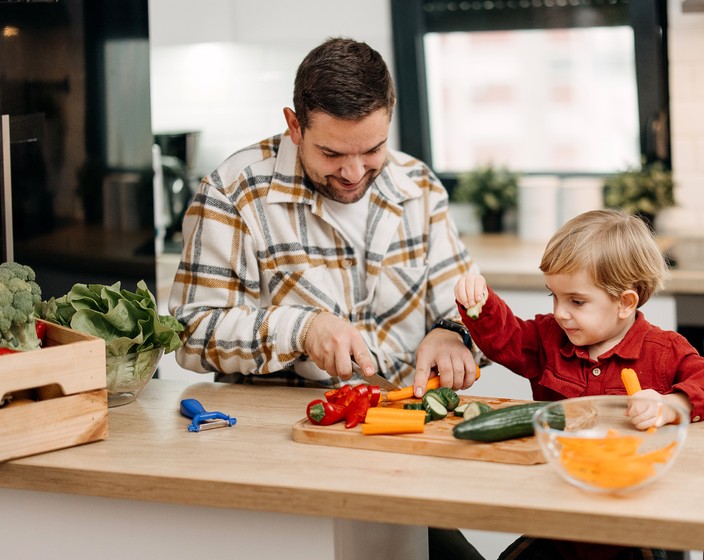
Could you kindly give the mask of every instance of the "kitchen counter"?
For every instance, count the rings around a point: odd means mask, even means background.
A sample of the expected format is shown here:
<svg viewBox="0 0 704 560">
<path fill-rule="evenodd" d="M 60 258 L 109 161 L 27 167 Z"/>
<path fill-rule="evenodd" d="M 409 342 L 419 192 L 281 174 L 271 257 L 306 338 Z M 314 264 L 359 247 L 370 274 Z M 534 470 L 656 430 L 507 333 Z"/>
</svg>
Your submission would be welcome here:
<svg viewBox="0 0 704 560">
<path fill-rule="evenodd" d="M 544 280 L 538 267 L 546 245 L 546 242 L 527 242 L 512 234 L 486 234 L 482 235 L 465 235 L 461 237 L 471 256 L 477 263 L 491 286 L 496 289 L 525 290 L 538 290 L 545 291 Z M 695 294 L 704 295 L 704 270 L 673 268 L 670 272 L 663 295 L 686 294 Z M 659 242 L 663 251 L 667 251 L 675 241 L 669 238 L 661 238 Z"/>
<path fill-rule="evenodd" d="M 177 542 L 183 552 L 202 528 L 199 520 L 218 518 L 227 523 L 223 534 L 210 540 L 200 557 L 214 557 L 212 546 L 245 547 L 255 518 L 261 534 L 260 552 L 273 545 L 267 536 L 295 528 L 288 543 L 290 559 L 300 546 L 307 552 L 320 551 L 318 539 L 333 539 L 327 558 L 355 558 L 345 555 L 369 539 L 345 540 L 337 521 L 370 522 L 364 527 L 417 528 L 432 525 L 678 549 L 704 550 L 704 487 L 701 483 L 701 466 L 704 461 L 704 423 L 691 425 L 685 449 L 667 476 L 641 491 L 618 497 L 591 494 L 565 484 L 547 465 L 524 466 L 313 445 L 291 441 L 291 426 L 303 416 L 307 402 L 322 395 L 322 390 L 154 380 L 135 403 L 109 410 L 109 438 L 103 441 L 0 464 L 0 537 L 5 551 L 23 550 L 27 522 L 37 532 L 52 530 L 42 525 L 40 501 L 51 507 L 62 495 L 67 504 L 60 514 L 50 509 L 54 525 L 88 535 L 109 526 L 108 518 L 122 511 L 137 512 L 149 511 L 147 504 L 162 504 L 135 549 L 140 552 L 150 537 L 162 539 L 162 548 Z M 236 426 L 191 433 L 186 428 L 189 421 L 178 414 L 178 403 L 185 397 L 198 397 L 208 410 L 219 410 L 237 417 Z M 119 548 L 122 538 L 98 547 L 88 539 L 86 556 L 77 551 L 74 558 L 111 557 L 106 552 Z M 84 497 L 100 497 L 101 509 L 91 509 L 90 517 L 83 512 Z M 423 558 L 423 551 L 416 550 L 414 557 Z M 221 508 L 214 516 L 210 507 Z"/>
</svg>

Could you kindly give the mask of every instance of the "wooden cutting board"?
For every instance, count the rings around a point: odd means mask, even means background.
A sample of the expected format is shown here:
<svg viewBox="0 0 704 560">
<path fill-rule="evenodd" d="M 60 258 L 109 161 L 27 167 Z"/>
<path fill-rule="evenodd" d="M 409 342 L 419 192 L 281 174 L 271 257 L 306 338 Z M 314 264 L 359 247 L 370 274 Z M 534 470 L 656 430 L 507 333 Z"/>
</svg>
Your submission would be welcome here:
<svg viewBox="0 0 704 560">
<path fill-rule="evenodd" d="M 450 412 L 445 419 L 433 421 L 426 424 L 424 433 L 414 434 L 382 435 L 363 435 L 360 426 L 350 429 L 346 429 L 343 422 L 328 426 L 320 426 L 313 424 L 305 418 L 293 425 L 292 434 L 294 442 L 343 447 L 445 457 L 528 465 L 544 463 L 544 458 L 535 437 L 520 438 L 492 443 L 484 443 L 457 439 L 452 434 L 453 427 L 463 419 Z M 461 396 L 461 402 L 484 401 L 493 408 L 498 408 L 528 402 L 501 398 Z M 404 402 L 411 402 L 411 400 L 393 403 L 393 406 L 402 408 Z"/>
</svg>

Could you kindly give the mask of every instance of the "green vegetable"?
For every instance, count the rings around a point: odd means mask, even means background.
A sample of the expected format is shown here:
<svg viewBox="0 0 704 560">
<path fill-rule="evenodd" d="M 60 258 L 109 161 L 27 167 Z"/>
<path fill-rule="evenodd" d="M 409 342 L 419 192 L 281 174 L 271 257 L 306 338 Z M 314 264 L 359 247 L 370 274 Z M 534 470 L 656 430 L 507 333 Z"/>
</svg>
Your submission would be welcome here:
<svg viewBox="0 0 704 560">
<path fill-rule="evenodd" d="M 422 403 L 417 403 L 413 402 L 415 403 L 404 403 L 403 406 L 404 409 L 413 410 L 425 410 Z"/>
<path fill-rule="evenodd" d="M 442 404 L 446 409 L 448 406 L 448 401 L 446 396 L 444 392 L 439 388 L 427 390 L 424 396 L 432 396 Z"/>
<path fill-rule="evenodd" d="M 532 419 L 535 412 L 548 403 L 542 402 L 533 402 L 524 404 L 515 405 L 486 412 L 456 425 L 453 429 L 453 435 L 457 438 L 485 442 L 492 442 L 534 435 Z M 564 412 L 556 411 L 548 420 L 550 426 L 557 429 L 563 429 L 565 424 Z"/>
<path fill-rule="evenodd" d="M 469 403 L 463 403 L 455 408 L 453 412 L 455 416 L 462 417 L 464 416 L 464 412 L 467 408 Z"/>
<path fill-rule="evenodd" d="M 446 407 L 437 399 L 435 395 L 426 393 L 423 397 L 422 402 L 426 410 L 430 415 L 433 420 L 437 420 L 444 419 L 447 415 L 448 412 Z"/>
<path fill-rule="evenodd" d="M 0 348 L 22 351 L 34 350 L 40 348 L 40 340 L 37 335 L 36 324 L 35 305 L 41 301 L 41 290 L 36 281 L 36 275 L 31 267 L 13 262 L 0 263 Z"/>
<path fill-rule="evenodd" d="M 437 390 L 444 396 L 447 404 L 445 405 L 448 411 L 453 411 L 460 403 L 460 398 L 458 394 L 449 387 L 442 387 Z"/>
<path fill-rule="evenodd" d="M 483 402 L 479 401 L 474 401 L 468 404 L 464 412 L 463 417 L 466 420 L 473 418 L 487 412 L 491 411 L 492 409 L 489 405 Z"/>
<path fill-rule="evenodd" d="M 179 334 L 184 328 L 175 318 L 169 315 L 159 315 L 155 299 L 144 281 L 139 281 L 135 292 L 120 288 L 120 281 L 110 286 L 98 284 L 75 284 L 67 294 L 59 298 L 53 298 L 38 305 L 41 318 L 106 340 L 106 356 L 119 356 L 163 347 L 166 354 L 181 346 Z"/>
</svg>

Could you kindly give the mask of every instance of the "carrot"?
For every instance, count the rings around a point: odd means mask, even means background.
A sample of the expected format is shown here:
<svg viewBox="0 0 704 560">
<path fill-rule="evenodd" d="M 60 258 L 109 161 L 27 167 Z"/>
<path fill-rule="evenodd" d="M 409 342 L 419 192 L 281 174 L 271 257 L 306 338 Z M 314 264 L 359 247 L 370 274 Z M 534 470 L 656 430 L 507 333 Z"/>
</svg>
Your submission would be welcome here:
<svg viewBox="0 0 704 560">
<path fill-rule="evenodd" d="M 610 430 L 605 437 L 593 439 L 573 439 L 565 437 L 557 438 L 562 445 L 560 460 L 563 466 L 571 475 L 578 479 L 602 488 L 613 489 L 623 488 L 640 483 L 656 473 L 655 464 L 666 462 L 674 450 L 674 442 L 662 448 L 645 453 L 639 453 L 638 449 L 642 442 L 642 437 L 621 435 L 615 430 Z"/>
<path fill-rule="evenodd" d="M 638 377 L 636 373 L 633 369 L 629 368 L 623 368 L 621 374 L 622 381 L 624 385 L 629 396 L 641 390 L 641 386 Z"/>
<path fill-rule="evenodd" d="M 398 390 L 386 393 L 385 400 L 391 402 L 397 401 L 414 397 L 414 387 L 411 385 Z M 441 386 L 440 377 L 436 376 L 428 379 L 426 384 L 425 391 L 432 389 L 436 389 Z M 475 377 L 475 381 L 479 379 L 481 374 L 479 366 L 475 365 L 476 376 Z"/>
<path fill-rule="evenodd" d="M 426 414 L 425 410 L 412 410 L 388 407 L 377 407 L 373 408 L 370 408 L 367 412 L 365 420 L 366 423 L 388 422 L 396 420 L 404 422 L 408 421 L 410 419 L 421 419 L 425 420 Z"/>
<path fill-rule="evenodd" d="M 362 424 L 362 433 L 366 435 L 400 434 L 405 433 L 424 433 L 425 423 L 406 424 L 395 422 L 394 423 Z"/>
<path fill-rule="evenodd" d="M 391 391 L 386 394 L 386 401 L 396 401 L 414 397 L 414 387 L 411 385 L 395 391 Z M 439 376 L 429 378 L 425 390 L 435 389 L 440 387 L 440 380 Z"/>
<path fill-rule="evenodd" d="M 411 410 L 388 407 L 376 407 L 368 411 L 365 422 L 362 426 L 362 433 L 367 435 L 380 434 L 419 433 L 424 432 L 426 412 L 422 410 Z"/>
</svg>

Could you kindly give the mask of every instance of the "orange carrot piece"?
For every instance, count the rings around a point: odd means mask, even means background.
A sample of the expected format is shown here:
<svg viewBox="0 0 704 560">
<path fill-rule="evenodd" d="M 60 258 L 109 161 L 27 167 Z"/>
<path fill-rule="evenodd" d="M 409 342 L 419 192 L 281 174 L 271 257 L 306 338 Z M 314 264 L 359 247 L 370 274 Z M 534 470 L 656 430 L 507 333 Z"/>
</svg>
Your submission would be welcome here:
<svg viewBox="0 0 704 560">
<path fill-rule="evenodd" d="M 411 410 L 399 408 L 385 407 L 375 407 L 368 410 L 365 419 L 365 423 L 380 422 L 386 422 L 394 420 L 406 421 L 410 419 L 414 420 L 421 419 L 425 420 L 426 414 L 425 410 Z"/>
<path fill-rule="evenodd" d="M 362 433 L 366 435 L 398 434 L 407 433 L 423 433 L 425 426 L 424 418 L 422 422 L 413 421 L 409 422 L 383 422 L 367 424 L 368 423 L 362 424 Z"/>
<path fill-rule="evenodd" d="M 386 394 L 386 400 L 391 402 L 414 397 L 414 387 L 411 385 L 395 391 L 391 391 Z M 425 390 L 435 389 L 440 387 L 440 376 L 435 376 L 428 380 Z"/>
<path fill-rule="evenodd" d="M 624 385 L 629 396 L 641 390 L 641 386 L 638 377 L 636 373 L 633 369 L 629 368 L 623 368 L 621 373 L 622 381 Z"/>
</svg>

